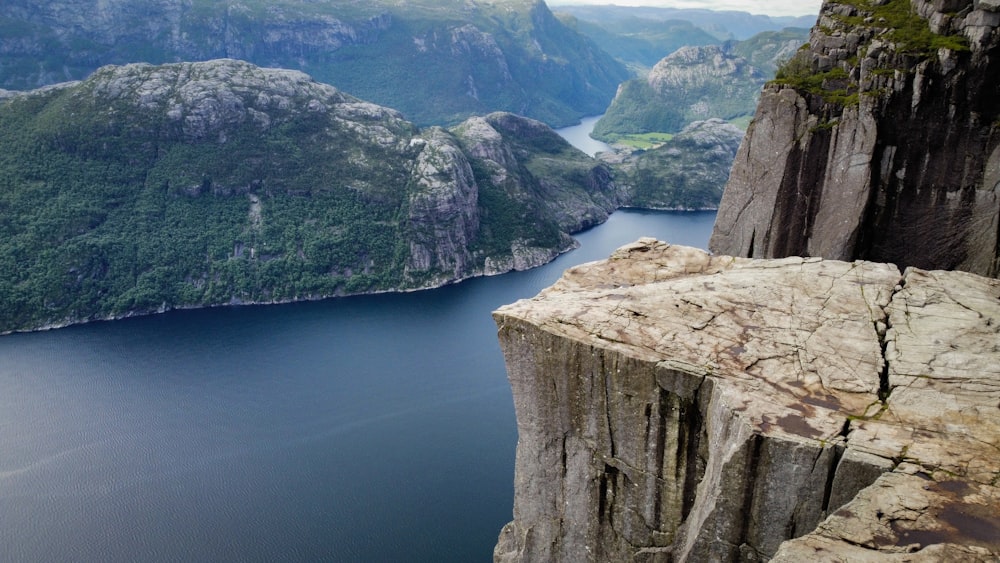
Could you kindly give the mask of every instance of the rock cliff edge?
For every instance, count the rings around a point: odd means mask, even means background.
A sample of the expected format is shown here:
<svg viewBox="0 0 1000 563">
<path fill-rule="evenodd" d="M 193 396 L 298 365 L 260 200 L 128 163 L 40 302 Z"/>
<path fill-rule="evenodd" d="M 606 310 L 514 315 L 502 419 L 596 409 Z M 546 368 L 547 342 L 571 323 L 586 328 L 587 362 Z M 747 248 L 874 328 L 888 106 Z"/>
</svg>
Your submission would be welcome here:
<svg viewBox="0 0 1000 563">
<path fill-rule="evenodd" d="M 1000 282 L 960 272 L 899 270 L 893 265 L 813 259 L 756 260 L 713 255 L 644 238 L 617 251 L 609 260 L 575 267 L 537 297 L 503 307 L 495 315 L 513 389 L 519 435 L 516 466 L 514 520 L 501 531 L 495 561 L 925 561 L 938 560 L 995 561 L 1000 554 Z"/>
<path fill-rule="evenodd" d="M 825 2 L 808 44 L 778 71 L 778 78 L 764 88 L 755 118 L 737 156 L 722 200 L 710 247 L 714 253 L 761 258 L 805 255 L 844 260 L 862 259 L 930 269 L 956 269 L 996 277 L 1000 271 L 1000 192 L 1000 4 L 992 0 L 842 0 Z"/>
</svg>

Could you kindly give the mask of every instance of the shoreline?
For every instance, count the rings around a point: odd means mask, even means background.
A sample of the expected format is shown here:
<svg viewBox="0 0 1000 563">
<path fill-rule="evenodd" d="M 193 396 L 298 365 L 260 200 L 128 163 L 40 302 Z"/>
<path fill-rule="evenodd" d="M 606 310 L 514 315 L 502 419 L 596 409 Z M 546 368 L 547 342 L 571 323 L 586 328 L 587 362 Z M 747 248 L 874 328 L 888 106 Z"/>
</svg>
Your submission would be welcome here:
<svg viewBox="0 0 1000 563">
<path fill-rule="evenodd" d="M 162 306 L 156 310 L 146 311 L 131 311 L 122 314 L 54 322 L 35 327 L 0 331 L 0 337 L 11 335 L 44 332 L 93 323 L 121 321 L 132 318 L 152 316 L 177 311 L 231 307 L 267 306 L 320 301 L 332 299 L 388 294 L 405 294 L 437 289 L 473 279 L 496 276 L 518 271 L 525 271 L 548 264 L 560 256 L 579 247 L 579 243 L 572 235 L 603 225 L 606 220 L 573 232 L 569 235 L 573 242 L 562 250 L 552 250 L 544 261 L 536 261 L 523 268 L 514 267 L 513 255 L 509 255 L 511 267 L 503 270 L 487 270 L 485 266 L 477 271 L 461 277 L 419 287 L 391 289 L 329 295 L 321 295 L 275 300 L 230 300 L 229 302 L 194 305 Z M 661 213 L 691 213 L 717 211 L 717 208 L 677 209 L 622 206 L 614 211 L 645 211 Z"/>
<path fill-rule="evenodd" d="M 569 235 L 573 242 L 562 249 L 552 249 L 545 260 L 532 262 L 527 267 L 517 268 L 513 255 L 509 255 L 511 268 L 496 270 L 487 270 L 485 266 L 468 275 L 423 286 L 327 295 L 318 295 L 276 300 L 244 300 L 233 298 L 229 302 L 170 306 L 162 305 L 157 310 L 141 311 L 131 311 L 121 314 L 61 321 L 48 323 L 37 327 L 0 331 L 0 337 L 18 334 L 26 334 L 56 330 L 94 323 L 119 321 L 134 318 L 146 317 L 164 314 L 174 311 L 196 310 L 229 307 L 247 307 L 281 305 L 299 303 L 316 302 L 335 299 L 388 294 L 406 294 L 438 289 L 473 279 L 497 276 L 518 271 L 525 271 L 548 264 L 560 256 L 579 247 L 579 242 L 572 235 L 587 229 L 583 229 Z M 587 227 L 592 228 L 602 225 L 604 221 Z M 491 257 L 486 257 L 487 263 Z"/>
</svg>

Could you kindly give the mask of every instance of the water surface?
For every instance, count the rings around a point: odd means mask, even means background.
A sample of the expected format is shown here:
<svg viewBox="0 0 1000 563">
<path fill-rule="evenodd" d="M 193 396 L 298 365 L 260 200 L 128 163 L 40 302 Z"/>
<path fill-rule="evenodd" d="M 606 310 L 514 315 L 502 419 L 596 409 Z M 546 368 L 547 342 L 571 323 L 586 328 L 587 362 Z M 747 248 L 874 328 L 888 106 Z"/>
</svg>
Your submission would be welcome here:
<svg viewBox="0 0 1000 563">
<path fill-rule="evenodd" d="M 599 152 L 612 151 L 612 147 L 604 142 L 594 139 L 590 135 L 595 125 L 603 116 L 584 117 L 579 125 L 562 128 L 556 130 L 557 133 L 577 148 L 589 155 L 593 157 Z"/>
<path fill-rule="evenodd" d="M 579 235 L 581 247 L 544 267 L 418 293 L 361 297 L 276 306 L 195 310 L 0 338 L 0 561 L 238 561 L 319 560 L 354 561 L 489 561 L 499 528 L 511 518 L 515 424 L 511 398 L 490 312 L 500 305 L 535 294 L 572 265 L 605 257 L 614 249 L 643 235 L 704 248 L 715 214 L 626 211 L 614 214 L 606 224 Z M 577 143 L 597 142 L 586 136 L 597 117 L 561 133 Z"/>
<path fill-rule="evenodd" d="M 196 310 L 0 338 L 0 561 L 490 561 L 498 531 L 511 517 L 516 430 L 511 397 L 490 311 L 503 304 L 534 295 L 572 265 L 605 257 L 615 248 L 645 235 L 704 248 L 715 214 L 621 211 L 603 225 L 577 236 L 583 246 L 540 268 L 411 294 L 367 296 L 287 305 Z"/>
</svg>

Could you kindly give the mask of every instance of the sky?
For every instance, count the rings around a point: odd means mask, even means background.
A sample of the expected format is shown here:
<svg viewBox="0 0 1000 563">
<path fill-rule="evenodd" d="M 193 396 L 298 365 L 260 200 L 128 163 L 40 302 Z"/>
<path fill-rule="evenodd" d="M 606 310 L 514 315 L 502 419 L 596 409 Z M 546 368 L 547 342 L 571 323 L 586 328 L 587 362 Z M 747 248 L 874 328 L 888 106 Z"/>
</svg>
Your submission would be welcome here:
<svg viewBox="0 0 1000 563">
<path fill-rule="evenodd" d="M 775 16 L 785 16 L 814 15 L 818 14 L 822 0 L 547 0 L 547 4 L 551 6 L 566 5 L 595 5 L 648 6 L 678 8 L 696 8 L 718 10 L 735 10 Z"/>
</svg>

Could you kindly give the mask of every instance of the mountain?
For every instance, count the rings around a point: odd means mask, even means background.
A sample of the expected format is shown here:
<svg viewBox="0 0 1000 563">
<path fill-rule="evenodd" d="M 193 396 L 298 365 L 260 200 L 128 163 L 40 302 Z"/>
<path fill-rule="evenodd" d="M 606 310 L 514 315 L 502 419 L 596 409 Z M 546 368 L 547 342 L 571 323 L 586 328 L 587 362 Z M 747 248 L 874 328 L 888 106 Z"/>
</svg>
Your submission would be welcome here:
<svg viewBox="0 0 1000 563">
<path fill-rule="evenodd" d="M 471 276 L 526 268 L 545 262 L 574 244 L 567 233 L 603 221 L 623 197 L 608 169 L 571 147 L 543 123 L 502 113 L 473 118 L 450 131 L 435 126 L 422 131 L 393 110 L 359 100 L 297 71 L 259 68 L 241 61 L 219 60 L 210 62 L 102 67 L 88 79 L 6 97 L 0 104 L 0 332 L 188 307 L 247 302 L 278 302 L 338 295 L 430 287 Z"/>
<path fill-rule="evenodd" d="M 825 4 L 817 26 L 811 32 L 809 47 L 785 64 L 765 90 L 726 189 L 711 241 L 713 252 L 758 257 L 805 255 L 852 260 L 863 259 L 931 269 L 959 269 L 990 276 L 1000 275 L 1000 196 L 1000 30 L 1000 6 L 995 2 L 964 0 L 933 2 L 894 0 L 877 3 L 859 0 Z"/>
<path fill-rule="evenodd" d="M 635 17 L 598 21 L 580 19 L 570 14 L 557 11 L 556 16 L 568 26 L 593 40 L 600 48 L 630 66 L 642 69 L 650 68 L 665 56 L 684 46 L 696 46 L 718 44 L 722 41 L 689 21 L 648 19 Z"/>
<path fill-rule="evenodd" d="M 778 31 L 787 27 L 810 28 L 816 21 L 816 16 L 769 16 L 729 10 L 687 9 L 651 7 L 632 7 L 608 5 L 560 5 L 554 7 L 557 12 L 571 15 L 580 20 L 594 23 L 607 29 L 621 26 L 623 21 L 634 20 L 659 21 L 680 20 L 692 23 L 720 41 L 733 39 L 744 40 L 766 31 Z"/>
<path fill-rule="evenodd" d="M 677 132 L 690 122 L 715 117 L 731 119 L 752 113 L 756 103 L 756 95 L 766 79 L 762 72 L 742 58 L 731 54 L 721 46 L 711 45 L 702 47 L 684 47 L 660 61 L 645 78 L 632 80 L 623 84 L 605 114 L 594 127 L 593 137 L 608 142 L 614 142 L 622 135 L 656 132 Z"/>
<path fill-rule="evenodd" d="M 622 172 L 617 183 L 624 185 L 628 193 L 628 205 L 648 209 L 716 209 L 729 176 L 729 172 L 743 137 L 743 130 L 718 118 L 691 123 L 670 140 L 655 148 L 636 152 L 626 157 L 616 168 Z"/>
<path fill-rule="evenodd" d="M 714 118 L 732 119 L 753 114 L 760 89 L 781 61 L 791 58 L 808 37 L 806 30 L 786 29 L 779 32 L 764 32 L 746 41 L 731 41 L 722 45 L 694 46 L 683 47 L 658 62 L 646 76 L 623 83 L 605 114 L 594 128 L 593 136 L 607 142 L 615 142 L 624 136 L 656 132 L 674 133 L 693 121 Z"/>
<path fill-rule="evenodd" d="M 732 54 L 745 59 L 767 76 L 774 76 L 779 66 L 793 57 L 796 53 L 809 39 L 809 28 L 786 28 L 779 31 L 768 31 L 759 33 L 744 41 L 734 41 L 727 44 L 727 48 Z"/>
<path fill-rule="evenodd" d="M 249 0 L 56 0 L 40 3 L 33 0 L 7 0 L 0 16 L 0 89 L 26 89 L 85 77 L 101 65 L 143 62 L 155 64 L 228 58 L 247 60 L 261 66 L 298 69 L 359 97 L 398 109 L 417 124 L 455 124 L 468 116 L 508 110 L 556 125 L 569 125 L 582 116 L 603 113 L 620 82 L 630 76 L 624 66 L 554 17 L 542 0 L 374 0 L 366 3 L 349 0 Z"/>
</svg>

